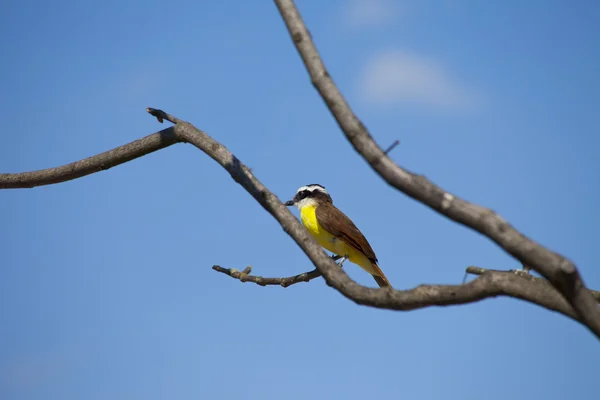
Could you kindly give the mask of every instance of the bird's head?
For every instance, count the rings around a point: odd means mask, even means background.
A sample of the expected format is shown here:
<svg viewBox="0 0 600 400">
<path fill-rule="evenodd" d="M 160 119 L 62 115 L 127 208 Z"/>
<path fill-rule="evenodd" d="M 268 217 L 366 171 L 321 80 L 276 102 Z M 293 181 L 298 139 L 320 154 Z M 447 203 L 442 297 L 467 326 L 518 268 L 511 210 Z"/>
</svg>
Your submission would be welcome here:
<svg viewBox="0 0 600 400">
<path fill-rule="evenodd" d="M 332 199 L 325 188 L 325 187 L 319 184 L 308 184 L 310 185 L 303 186 L 298 189 L 293 199 L 285 202 L 284 204 L 287 206 L 296 206 L 299 210 L 306 206 L 315 205 L 321 202 L 327 202 L 332 203 Z"/>
</svg>

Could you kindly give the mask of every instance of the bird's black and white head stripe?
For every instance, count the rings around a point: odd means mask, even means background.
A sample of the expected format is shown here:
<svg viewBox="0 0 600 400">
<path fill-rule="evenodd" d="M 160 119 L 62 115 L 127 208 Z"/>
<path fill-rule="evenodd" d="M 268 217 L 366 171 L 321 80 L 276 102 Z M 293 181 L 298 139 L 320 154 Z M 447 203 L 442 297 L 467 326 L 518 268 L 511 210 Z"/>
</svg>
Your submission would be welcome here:
<svg viewBox="0 0 600 400">
<path fill-rule="evenodd" d="M 315 202 L 324 201 L 332 203 L 332 200 L 325 187 L 319 184 L 311 184 L 300 187 L 291 201 L 287 202 L 286 205 L 296 205 L 299 209 L 311 203 Z"/>
<path fill-rule="evenodd" d="M 328 193 L 325 187 L 319 184 L 310 184 L 301 187 L 297 190 L 296 194 L 298 194 L 302 192 L 311 193 L 315 192 L 320 192 L 325 194 L 329 194 Z"/>
</svg>

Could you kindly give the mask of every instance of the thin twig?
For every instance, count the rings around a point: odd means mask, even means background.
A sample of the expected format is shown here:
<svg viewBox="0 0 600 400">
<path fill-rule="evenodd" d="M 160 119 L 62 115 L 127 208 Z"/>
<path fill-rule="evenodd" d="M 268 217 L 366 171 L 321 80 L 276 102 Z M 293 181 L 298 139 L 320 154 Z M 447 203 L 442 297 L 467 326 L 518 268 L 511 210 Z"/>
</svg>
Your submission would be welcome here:
<svg viewBox="0 0 600 400">
<path fill-rule="evenodd" d="M 384 152 L 384 154 L 388 155 L 396 146 L 400 143 L 399 140 L 395 140 Z"/>
<path fill-rule="evenodd" d="M 185 122 L 177 118 L 163 111 L 163 110 L 151 108 L 152 107 L 147 107 L 146 110 L 149 114 L 157 118 L 158 122 L 163 123 L 163 120 L 166 120 L 174 124 L 181 123 Z"/>
<path fill-rule="evenodd" d="M 218 265 L 213 265 L 212 269 L 227 275 L 242 282 L 252 282 L 261 286 L 274 285 L 278 285 L 284 287 L 284 288 L 301 282 L 307 282 L 318 277 L 323 276 L 317 269 L 288 277 L 266 278 L 261 276 L 249 275 L 253 267 L 249 266 L 242 271 L 240 271 L 234 268 L 224 268 Z M 341 258 L 339 255 L 334 255 L 330 258 L 335 261 Z"/>
<path fill-rule="evenodd" d="M 316 269 L 308 272 L 288 277 L 273 278 L 251 275 L 249 275 L 251 271 L 251 267 L 246 268 L 244 271 L 240 271 L 234 268 L 224 268 L 215 264 L 212 269 L 227 275 L 242 282 L 251 282 L 261 286 L 274 285 L 285 287 L 283 288 L 302 282 L 307 282 L 323 275 Z"/>
</svg>

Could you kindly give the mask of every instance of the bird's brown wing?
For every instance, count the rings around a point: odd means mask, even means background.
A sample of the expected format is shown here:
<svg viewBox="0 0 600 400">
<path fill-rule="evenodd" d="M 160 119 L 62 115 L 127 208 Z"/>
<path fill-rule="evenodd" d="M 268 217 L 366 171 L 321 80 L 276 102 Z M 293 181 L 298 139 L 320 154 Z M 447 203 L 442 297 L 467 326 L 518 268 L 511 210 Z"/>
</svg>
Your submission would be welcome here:
<svg viewBox="0 0 600 400">
<path fill-rule="evenodd" d="M 318 221 L 322 228 L 337 238 L 345 242 L 361 252 L 368 258 L 371 263 L 371 267 L 375 274 L 371 273 L 377 284 L 381 287 L 392 286 L 378 265 L 378 261 L 372 248 L 362 233 L 346 215 L 330 203 L 322 203 L 315 210 Z"/>
<path fill-rule="evenodd" d="M 346 215 L 330 203 L 321 203 L 316 209 L 316 216 L 320 225 L 328 232 L 352 246 L 363 253 L 372 262 L 377 263 L 376 255 L 368 242 L 362 233 Z"/>
</svg>

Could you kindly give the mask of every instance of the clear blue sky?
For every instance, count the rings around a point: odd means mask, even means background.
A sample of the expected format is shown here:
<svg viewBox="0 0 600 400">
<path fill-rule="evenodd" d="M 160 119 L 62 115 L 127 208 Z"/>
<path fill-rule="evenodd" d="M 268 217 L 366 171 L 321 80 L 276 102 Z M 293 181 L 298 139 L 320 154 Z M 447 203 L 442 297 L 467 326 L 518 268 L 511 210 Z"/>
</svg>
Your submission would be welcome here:
<svg viewBox="0 0 600 400">
<path fill-rule="evenodd" d="M 258 275 L 283 277 L 311 269 L 311 263 L 276 222 L 212 160 L 189 145 L 178 145 L 105 172 L 54 186 L 0 192 L 0 273 L 0 399 L 241 399 L 374 398 L 494 400 L 590 398 L 599 392 L 598 367 L 600 344 L 585 328 L 563 316 L 517 300 L 493 299 L 466 306 L 428 309 L 404 313 L 371 309 L 353 304 L 319 280 L 285 289 L 244 284 L 210 270 L 213 264 L 241 268 L 251 264 Z M 370 240 L 390 281 L 398 288 L 410 288 L 423 283 L 459 283 L 468 264 L 507 270 L 520 266 L 484 237 L 441 217 L 383 183 L 350 147 L 310 82 L 272 1 L 187 1 L 21 2 L 9 0 L 0 16 L 0 117 L 2 124 L 0 172 L 17 172 L 61 165 L 109 149 L 164 128 L 144 112 L 147 106 L 163 109 L 198 126 L 231 149 L 284 201 L 302 184 L 321 182 Z M 575 261 L 590 287 L 600 288 L 598 252 L 598 110 L 600 106 L 600 3 L 589 1 L 362 1 L 299 1 L 300 9 L 336 83 L 382 147 L 399 138 L 401 145 L 391 154 L 400 165 L 425 175 L 453 193 L 496 210 L 526 234 Z M 350 276 L 365 285 L 375 285 L 370 276 L 349 263 Z"/>
</svg>

